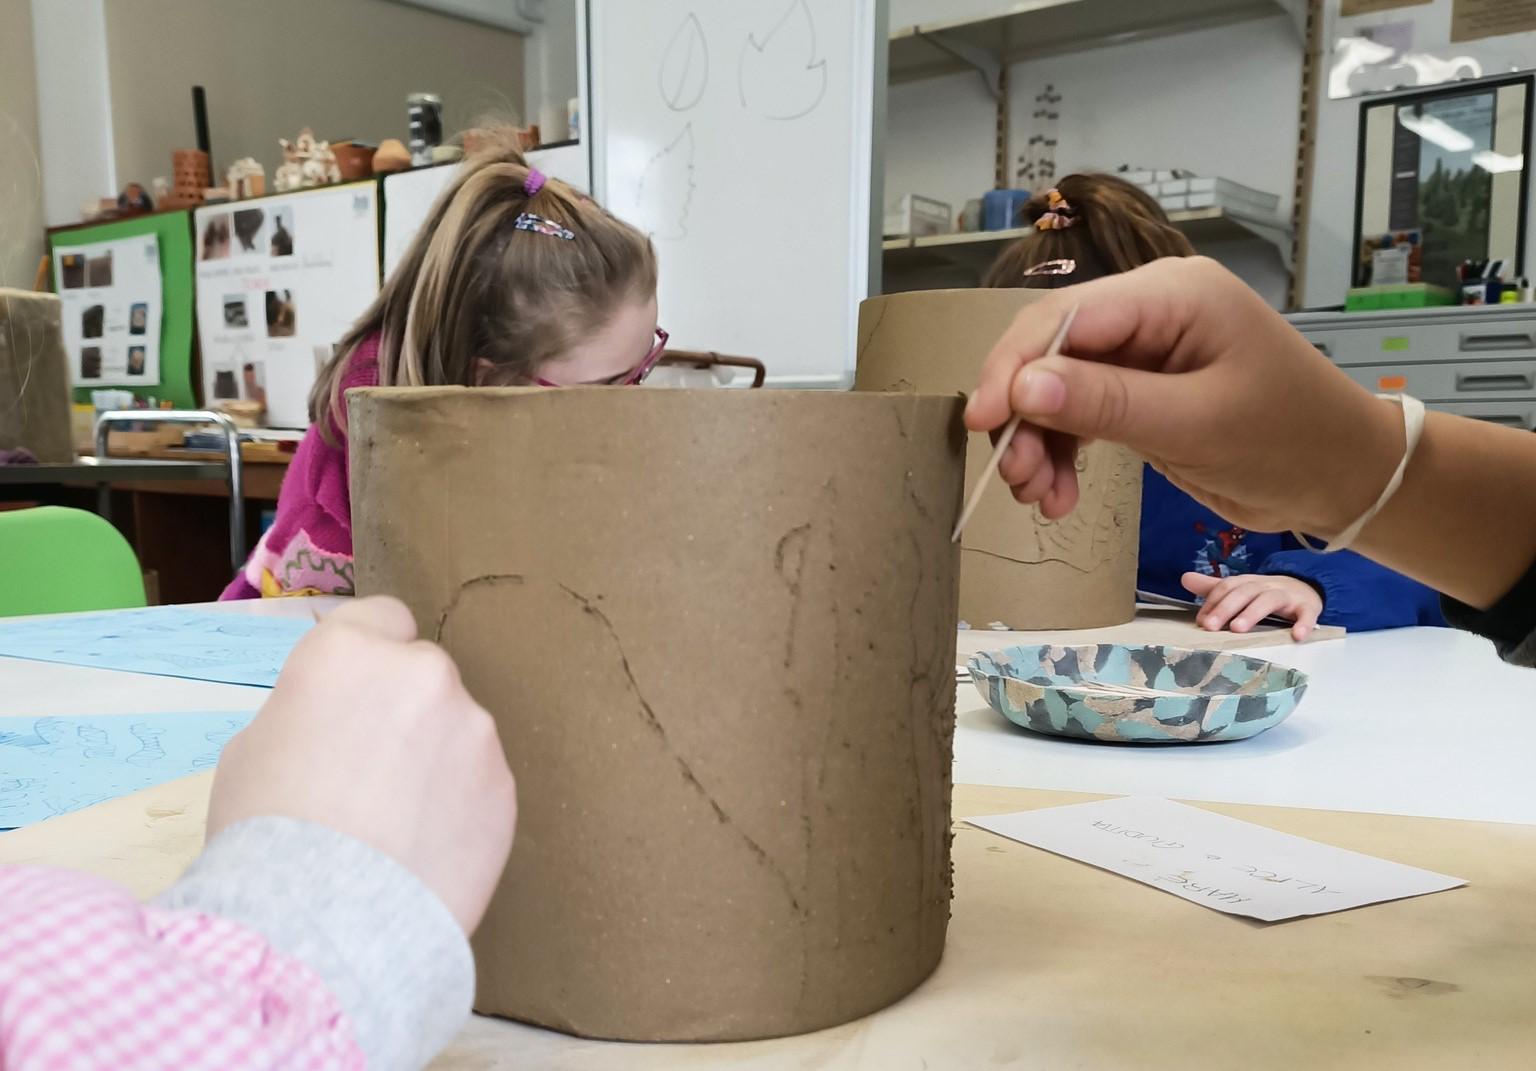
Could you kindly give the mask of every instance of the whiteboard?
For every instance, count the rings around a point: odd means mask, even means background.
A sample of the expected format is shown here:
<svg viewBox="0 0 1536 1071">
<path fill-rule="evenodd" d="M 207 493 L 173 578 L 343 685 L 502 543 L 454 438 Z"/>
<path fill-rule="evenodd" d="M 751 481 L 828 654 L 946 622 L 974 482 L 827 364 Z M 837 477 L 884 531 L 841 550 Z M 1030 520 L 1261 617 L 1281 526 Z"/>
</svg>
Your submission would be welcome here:
<svg viewBox="0 0 1536 1071">
<path fill-rule="evenodd" d="M 855 366 L 858 303 L 869 296 L 878 235 L 871 211 L 876 70 L 886 47 L 883 2 L 867 0 L 591 0 L 589 25 L 594 192 L 607 208 L 651 234 L 660 260 L 659 319 L 675 347 L 757 357 L 766 363 L 770 386 L 850 388 Z"/>
</svg>

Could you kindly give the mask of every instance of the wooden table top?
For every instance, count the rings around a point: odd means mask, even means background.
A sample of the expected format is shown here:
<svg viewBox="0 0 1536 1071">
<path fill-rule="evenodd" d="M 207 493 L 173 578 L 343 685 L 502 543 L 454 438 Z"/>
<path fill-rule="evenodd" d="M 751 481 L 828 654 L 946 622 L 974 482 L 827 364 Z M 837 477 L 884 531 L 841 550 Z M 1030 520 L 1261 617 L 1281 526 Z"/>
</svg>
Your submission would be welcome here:
<svg viewBox="0 0 1536 1071">
<path fill-rule="evenodd" d="M 1465 878 L 1467 888 L 1274 925 L 1222 915 L 1111 874 L 957 823 L 954 846 L 955 898 L 946 956 L 934 976 L 905 1000 L 857 1022 L 797 1038 L 718 1045 L 630 1045 L 583 1040 L 478 1016 L 432 1067 L 445 1071 L 495 1068 L 674 1069 L 932 1069 L 972 1067 L 1132 1069 L 1459 1068 L 1531 1068 L 1536 1057 L 1536 826 L 1203 803 L 1214 811 L 1320 841 Z M 185 779 L 0 836 L 0 862 L 71 866 L 113 878 L 146 898 L 167 886 L 199 849 L 211 774 Z M 955 791 L 956 818 L 1080 802 L 1099 796 L 961 785 Z"/>
</svg>

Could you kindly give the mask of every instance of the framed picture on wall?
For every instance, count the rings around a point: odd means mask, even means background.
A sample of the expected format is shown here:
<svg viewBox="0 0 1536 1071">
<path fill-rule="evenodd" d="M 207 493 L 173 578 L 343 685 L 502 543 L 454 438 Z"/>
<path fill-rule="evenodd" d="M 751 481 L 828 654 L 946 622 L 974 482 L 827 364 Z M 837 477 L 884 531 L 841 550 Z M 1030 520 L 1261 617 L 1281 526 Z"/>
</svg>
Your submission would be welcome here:
<svg viewBox="0 0 1536 1071">
<path fill-rule="evenodd" d="M 1532 77 L 1523 77 L 1442 87 L 1432 91 L 1369 99 L 1361 104 L 1356 186 L 1353 282 L 1357 287 L 1382 282 L 1423 282 L 1458 289 L 1457 267 L 1465 261 L 1506 261 L 1505 279 L 1523 273 L 1529 178 L 1528 155 L 1532 120 Z"/>
</svg>

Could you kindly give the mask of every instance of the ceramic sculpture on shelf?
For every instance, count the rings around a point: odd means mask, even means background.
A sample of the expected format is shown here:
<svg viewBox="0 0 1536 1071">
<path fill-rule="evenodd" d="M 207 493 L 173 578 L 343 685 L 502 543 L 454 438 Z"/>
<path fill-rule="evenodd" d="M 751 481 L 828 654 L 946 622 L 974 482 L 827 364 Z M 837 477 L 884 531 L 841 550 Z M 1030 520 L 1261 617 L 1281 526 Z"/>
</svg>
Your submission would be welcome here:
<svg viewBox="0 0 1536 1071">
<path fill-rule="evenodd" d="M 265 192 L 265 173 L 261 164 L 252 157 L 246 157 L 238 160 L 227 169 L 226 176 L 229 199 L 236 200 L 262 196 Z"/>
<path fill-rule="evenodd" d="M 173 188 L 164 196 L 157 199 L 157 206 L 162 209 L 184 208 L 197 206 L 204 202 L 205 190 L 211 186 L 211 165 L 207 154 L 197 149 L 179 149 L 173 151 Z"/>
<path fill-rule="evenodd" d="M 403 142 L 394 138 L 387 138 L 381 142 L 372 159 L 372 169 L 375 174 L 387 174 L 409 169 L 411 165 L 411 154 Z"/>
<path fill-rule="evenodd" d="M 891 1004 L 927 978 L 942 956 L 950 902 L 949 833 L 958 549 L 949 541 L 962 494 L 964 440 L 960 398 L 796 391 L 378 388 L 348 394 L 357 593 L 394 593 L 454 658 L 472 695 L 493 714 L 519 786 L 518 842 L 475 942 L 479 1010 L 594 1038 L 705 1041 L 770 1037 L 831 1027 Z"/>
<path fill-rule="evenodd" d="M 306 126 L 292 144 L 286 139 L 278 139 L 284 154 L 284 161 L 274 174 L 274 189 L 280 192 L 316 187 L 341 182 L 341 173 L 328 142 L 316 139 L 311 129 Z"/>
</svg>

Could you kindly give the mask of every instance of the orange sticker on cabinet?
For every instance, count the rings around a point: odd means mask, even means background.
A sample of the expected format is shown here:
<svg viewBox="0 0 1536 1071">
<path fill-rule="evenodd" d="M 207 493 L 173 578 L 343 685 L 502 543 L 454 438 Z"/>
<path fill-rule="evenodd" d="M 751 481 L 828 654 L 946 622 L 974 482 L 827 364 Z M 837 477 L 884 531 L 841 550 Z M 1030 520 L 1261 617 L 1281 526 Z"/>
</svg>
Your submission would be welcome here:
<svg viewBox="0 0 1536 1071">
<path fill-rule="evenodd" d="M 1405 390 L 1407 386 L 1407 377 L 1403 375 L 1385 375 L 1378 378 L 1378 390 L 1385 391 L 1398 391 Z"/>
</svg>

